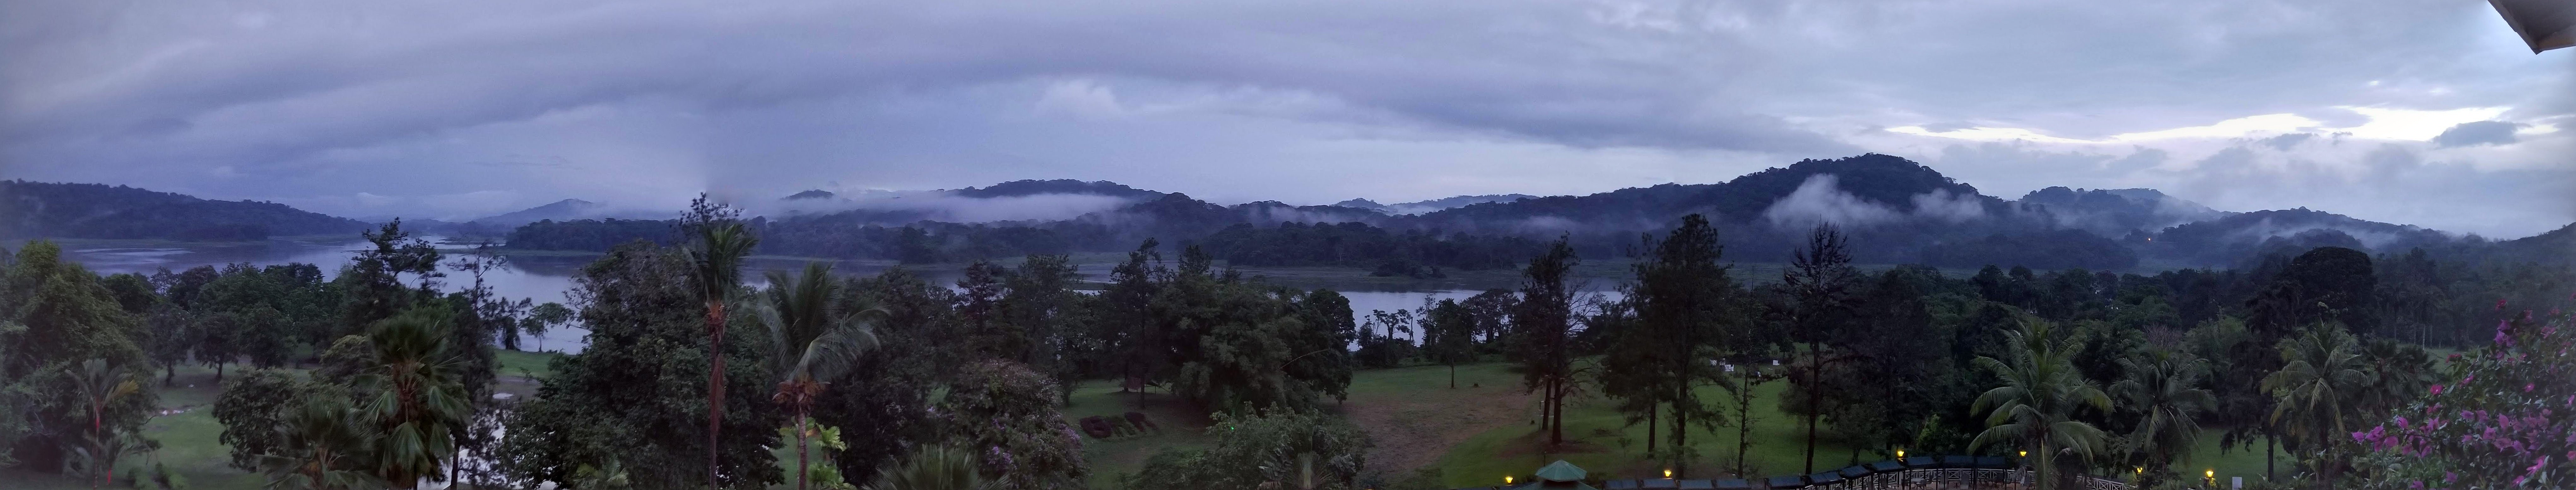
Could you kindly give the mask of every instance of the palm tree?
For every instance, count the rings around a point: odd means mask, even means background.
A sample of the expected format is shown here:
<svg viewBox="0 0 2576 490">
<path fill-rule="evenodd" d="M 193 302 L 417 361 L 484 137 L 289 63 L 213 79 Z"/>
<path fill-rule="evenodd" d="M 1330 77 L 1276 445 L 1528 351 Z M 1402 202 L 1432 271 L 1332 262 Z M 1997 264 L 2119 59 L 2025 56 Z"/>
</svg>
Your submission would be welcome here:
<svg viewBox="0 0 2576 490">
<path fill-rule="evenodd" d="M 2070 359 L 2080 347 L 2071 339 L 2054 338 L 2052 325 L 2046 321 L 2024 318 L 2022 331 L 2007 332 L 2010 363 L 1981 355 L 1972 362 L 2000 377 L 2006 385 L 1988 390 L 1975 401 L 1971 411 L 1988 411 L 1987 428 L 1970 442 L 1971 450 L 1993 443 L 2010 442 L 2024 445 L 2041 458 L 2034 466 L 2042 489 L 2054 486 L 2053 471 L 2061 452 L 2088 459 L 2100 451 L 2106 438 L 2103 431 L 2087 423 L 2074 420 L 2076 409 L 2088 406 L 2107 413 L 2112 406 L 2107 395 L 2083 377 Z"/>
<path fill-rule="evenodd" d="M 379 431 L 373 470 L 394 488 L 412 488 L 424 477 L 438 482 L 445 476 L 441 469 L 456 452 L 452 434 L 467 424 L 471 411 L 457 371 L 461 366 L 451 352 L 448 329 L 452 320 L 443 309 L 415 308 L 376 323 L 369 335 L 377 361 L 356 383 L 370 396 L 360 410 L 362 417 Z"/>
<path fill-rule="evenodd" d="M 877 480 L 866 486 L 866 490 L 977 490 L 986 486 L 979 472 L 977 458 L 972 452 L 943 445 L 920 446 L 900 463 L 890 462 L 880 469 Z"/>
<path fill-rule="evenodd" d="M 759 317 L 771 330 L 778 352 L 770 358 L 776 371 L 786 373 L 772 399 L 790 409 L 797 421 L 795 435 L 798 445 L 797 490 L 805 490 L 810 408 L 831 380 L 846 372 L 859 355 L 878 346 L 878 340 L 865 322 L 881 317 L 887 312 L 873 307 L 845 314 L 834 305 L 842 296 L 840 287 L 831 281 L 828 264 L 808 263 L 801 276 L 792 277 L 780 270 L 768 273 L 769 287 L 756 309 Z"/>
<path fill-rule="evenodd" d="M 112 482 L 114 462 L 122 456 L 139 449 L 131 444 L 131 435 L 121 430 L 111 431 L 104 426 L 104 413 L 108 405 L 138 392 L 139 385 L 125 376 L 124 366 L 111 364 L 102 357 L 83 361 L 78 371 L 68 373 L 87 408 L 92 423 L 88 436 L 89 448 L 75 448 L 75 456 L 86 462 L 83 466 L 92 477 L 92 488 Z"/>
<path fill-rule="evenodd" d="M 348 470 L 374 443 L 352 418 L 354 414 L 347 401 L 328 396 L 316 396 L 310 398 L 279 427 L 284 455 L 274 454 L 261 456 L 260 465 L 268 476 L 267 490 L 346 490 L 381 486 L 382 481 L 365 472 Z"/>
<path fill-rule="evenodd" d="M 2319 324 L 2280 344 L 2279 351 L 2285 367 L 2262 380 L 2261 388 L 2278 400 L 2270 417 L 2275 424 L 2283 424 L 2293 438 L 2303 442 L 2314 457 L 2321 487 L 2333 481 L 2339 467 L 2337 435 L 2349 433 L 2346 422 L 2358 407 L 2357 398 L 2366 395 L 2372 383 L 2368 362 L 2354 338 L 2338 326 Z"/>
<path fill-rule="evenodd" d="M 2111 386 L 2122 404 L 2143 414 L 2130 438 L 2131 452 L 2144 467 L 2155 469 L 2160 477 L 2168 471 L 2176 456 L 2186 453 L 2196 446 L 2201 430 L 2195 419 L 2199 414 L 2216 409 L 2216 398 L 2210 390 L 2198 387 L 2208 369 L 2207 360 L 2174 350 L 2157 349 L 2146 352 L 2143 357 L 2119 361 L 2129 377 Z"/>
<path fill-rule="evenodd" d="M 709 456 L 708 481 L 711 488 L 718 488 L 721 422 L 724 410 L 724 372 L 723 340 L 726 326 L 725 304 L 740 282 L 740 265 L 758 241 L 743 224 L 730 218 L 718 208 L 707 207 L 702 196 L 695 207 L 704 221 L 695 225 L 697 246 L 689 252 L 692 263 L 692 284 L 706 311 L 705 323 L 710 337 L 709 352 L 711 362 L 709 392 Z"/>
</svg>

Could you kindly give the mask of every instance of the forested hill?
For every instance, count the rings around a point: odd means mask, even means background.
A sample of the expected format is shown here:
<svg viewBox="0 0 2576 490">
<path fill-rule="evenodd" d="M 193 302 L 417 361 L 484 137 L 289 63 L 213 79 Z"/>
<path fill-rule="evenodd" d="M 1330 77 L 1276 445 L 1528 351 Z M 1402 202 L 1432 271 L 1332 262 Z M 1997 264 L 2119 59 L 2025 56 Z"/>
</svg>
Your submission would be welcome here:
<svg viewBox="0 0 2576 490">
<path fill-rule="evenodd" d="M 49 183 L 14 180 L 0 182 L 0 238 L 168 239 L 177 240 L 255 240 L 279 235 L 354 234 L 368 227 L 364 222 L 304 211 L 273 202 L 208 200 L 185 195 L 121 186 L 73 183 Z"/>
<path fill-rule="evenodd" d="M 2141 267 L 2245 267 L 2277 253 L 2337 245 L 2387 255 L 2420 248 L 2446 260 L 2526 262 L 2551 257 L 2520 241 L 2499 243 L 2306 209 L 2240 212 L 2219 211 L 2149 189 L 2044 188 L 2011 200 L 1983 194 L 1976 188 L 1904 158 L 1872 154 L 1839 159 L 1803 161 L 1712 184 L 1668 184 L 1577 196 L 1529 197 L 1462 196 L 1454 201 L 1485 201 L 1416 215 L 1388 212 L 1390 206 L 1360 199 L 1329 206 L 1299 206 L 1267 201 L 1230 206 L 1103 181 L 1017 181 L 926 196 L 957 208 L 988 208 L 1036 203 L 1089 203 L 1096 208 L 1066 211 L 1052 218 L 966 222 L 933 218 L 958 213 L 933 207 L 847 208 L 754 220 L 763 236 L 762 253 L 822 257 L 894 259 L 912 262 L 955 261 L 1044 253 L 1125 251 L 1148 239 L 1203 246 L 1218 258 L 1242 265 L 1345 266 L 1416 275 L 1507 266 L 1560 236 L 1571 240 L 1585 257 L 1617 258 L 1638 247 L 1640 234 L 1663 232 L 1685 214 L 1710 216 L 1731 261 L 1782 262 L 1813 226 L 1835 224 L 1850 237 L 1853 255 L 1867 263 L 1916 263 L 1965 269 L 1987 265 L 2124 270 Z M 667 221 L 541 221 L 513 232 L 511 247 L 600 250 L 627 240 L 671 240 Z M 834 199 L 818 194 L 803 201 Z"/>
</svg>

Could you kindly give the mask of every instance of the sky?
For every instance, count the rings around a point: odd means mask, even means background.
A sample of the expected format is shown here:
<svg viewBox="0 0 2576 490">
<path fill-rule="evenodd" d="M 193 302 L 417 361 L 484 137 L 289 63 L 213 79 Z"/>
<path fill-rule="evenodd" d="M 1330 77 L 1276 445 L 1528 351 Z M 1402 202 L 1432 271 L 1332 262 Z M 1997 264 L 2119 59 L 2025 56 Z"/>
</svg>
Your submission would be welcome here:
<svg viewBox="0 0 2576 490">
<path fill-rule="evenodd" d="M 1582 194 L 1670 182 L 1707 183 L 1802 160 L 1879 152 L 1909 158 L 2006 199 L 2043 187 L 2154 188 L 2222 210 L 2305 208 L 2508 239 L 2576 222 L 2576 49 L 2532 54 L 2485 1 L 2437 0 L 2062 2 L 1959 0 L 1556 1 L 1480 0 L 757 2 L 621 1 L 9 0 L 0 9 L 0 178 L 122 184 L 213 198 L 268 200 L 341 216 L 468 219 L 574 198 L 642 209 L 676 209 L 701 190 L 743 201 L 820 188 L 838 191 L 948 189 L 1022 179 L 1108 180 L 1220 202 L 1329 203 L 1351 198 L 1400 202 L 1468 194 Z"/>
</svg>

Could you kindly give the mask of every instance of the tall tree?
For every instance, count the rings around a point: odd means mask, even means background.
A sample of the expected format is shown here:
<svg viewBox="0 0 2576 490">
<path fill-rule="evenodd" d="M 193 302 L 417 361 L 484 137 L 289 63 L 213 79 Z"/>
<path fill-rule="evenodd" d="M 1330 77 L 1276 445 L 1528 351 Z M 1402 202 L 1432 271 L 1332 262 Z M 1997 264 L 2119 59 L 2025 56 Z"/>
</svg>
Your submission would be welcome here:
<svg viewBox="0 0 2576 490">
<path fill-rule="evenodd" d="M 693 201 L 690 213 L 683 218 L 683 223 L 695 238 L 690 252 L 692 286 L 705 310 L 705 324 L 708 337 L 710 362 L 707 403 L 709 448 L 707 481 L 710 488 L 719 488 L 720 444 L 723 414 L 725 410 L 724 380 L 725 375 L 724 338 L 727 320 L 725 306 L 740 285 L 740 267 L 759 241 L 739 219 L 739 211 L 711 201 L 703 194 Z"/>
<path fill-rule="evenodd" d="M 355 419 L 356 413 L 344 398 L 329 396 L 313 396 L 293 400 L 281 424 L 270 427 L 278 444 L 275 451 L 258 457 L 258 464 L 268 481 L 267 488 L 278 490 L 351 490 L 383 487 L 385 482 L 379 477 L 364 470 L 366 454 L 376 449 L 374 435 Z"/>
<path fill-rule="evenodd" d="M 764 292 L 758 315 L 770 329 L 777 352 L 770 357 L 774 371 L 785 373 L 772 400 L 788 408 L 798 425 L 794 430 L 797 440 L 797 490 L 805 490 L 807 482 L 807 443 L 811 409 L 829 381 L 841 377 L 863 352 L 878 347 L 878 340 L 866 323 L 888 314 L 884 309 L 866 308 L 856 311 L 843 311 L 838 301 L 843 300 L 842 288 L 829 277 L 829 267 L 821 262 L 808 263 L 801 275 L 791 276 L 779 270 L 768 273 L 770 288 Z"/>
<path fill-rule="evenodd" d="M 2307 459 L 2320 476 L 2315 482 L 2323 489 L 2334 482 L 2346 463 L 2343 442 L 2359 413 L 2360 403 L 2372 381 L 2367 360 L 2354 338 L 2339 326 L 2319 324 L 2277 346 L 2284 363 L 2283 368 L 2263 380 L 2263 389 L 2278 400 L 2270 418 L 2307 452 Z"/>
<path fill-rule="evenodd" d="M 1667 406 L 1672 417 L 1669 438 L 1670 467 L 1684 472 L 1692 450 L 1687 438 L 1694 419 L 1705 429 L 1725 424 L 1721 415 L 1698 397 L 1695 389 L 1703 384 L 1720 382 L 1720 372 L 1707 361 L 1721 357 L 1728 325 L 1736 315 L 1731 307 L 1737 286 L 1728 278 L 1728 267 L 1717 263 L 1723 255 L 1717 232 L 1702 215 L 1686 215 L 1679 226 L 1659 241 L 1650 239 L 1643 244 L 1647 254 L 1632 266 L 1635 279 L 1628 297 L 1637 316 L 1636 326 L 1618 337 L 1602 367 L 1605 377 L 1630 379 L 1643 388 L 1629 397 L 1644 399 L 1642 405 L 1651 412 Z"/>
<path fill-rule="evenodd" d="M 472 416 L 468 389 L 459 381 L 461 366 L 449 335 L 453 313 L 437 307 L 416 307 L 379 322 L 368 334 L 377 363 L 356 381 L 363 393 L 371 394 L 360 409 L 379 443 L 371 469 L 394 488 L 411 489 L 424 479 L 434 482 L 446 480 L 444 469 L 451 465 L 456 454 L 455 434 Z"/>
<path fill-rule="evenodd" d="M 558 359 L 535 395 L 518 403 L 499 450 L 492 451 L 505 473 L 515 480 L 566 486 L 582 480 L 580 468 L 619 462 L 637 488 L 681 488 L 703 483 L 708 440 L 702 432 L 705 419 L 693 410 L 702 404 L 710 358 L 703 309 L 690 278 L 691 263 L 681 250 L 639 242 L 623 245 L 582 268 L 569 295 L 589 333 L 582 351 Z M 727 371 L 725 404 L 745 409 L 728 411 L 719 450 L 721 483 L 738 489 L 785 483 L 773 449 L 782 446 L 775 430 L 788 422 L 769 400 L 778 377 L 756 360 Z M 752 335 L 758 342 L 729 342 L 725 355 L 740 359 L 762 359 L 771 349 L 763 335 Z M 867 369 L 908 369 L 902 364 L 870 364 Z M 818 410 L 818 421 L 845 425 L 851 421 L 826 417 Z M 878 389 L 845 384 L 842 392 Z M 889 410 L 886 424 L 907 412 Z"/>
<path fill-rule="evenodd" d="M 2084 461 L 2101 452 L 2107 437 L 2101 429 L 2078 419 L 2077 409 L 2088 407 L 2107 413 L 2112 407 L 2109 396 L 2083 377 L 2071 360 L 2080 347 L 2074 340 L 2056 334 L 2053 323 L 2024 316 L 2021 330 L 2007 333 L 2009 362 L 1981 356 L 1973 363 L 2000 378 L 2004 384 L 1979 395 L 1971 412 L 1986 412 L 1987 429 L 1971 440 L 1970 450 L 1996 443 L 2020 445 L 2036 457 L 2032 462 L 2042 489 L 2058 487 L 2057 471 L 2069 455 Z"/>
<path fill-rule="evenodd" d="M 2199 387 L 2208 369 L 2208 362 L 2186 352 L 2166 349 L 2155 349 L 2120 361 L 2127 378 L 2111 385 L 2111 391 L 2117 398 L 2121 406 L 2136 417 L 2135 429 L 2126 437 L 2127 449 L 2145 476 L 2150 469 L 2155 473 L 2140 485 L 2148 486 L 2169 476 L 2177 457 L 2187 454 L 2197 446 L 2200 433 L 2199 416 L 2217 408 L 2217 400 L 2210 390 Z"/>
<path fill-rule="evenodd" d="M 112 364 L 103 357 L 84 360 L 77 368 L 66 373 L 82 402 L 82 410 L 88 419 L 86 441 L 78 452 L 90 459 L 85 466 L 93 489 L 111 482 L 116 462 L 124 451 L 124 441 L 116 440 L 126 433 L 123 429 L 108 427 L 107 410 L 118 401 L 140 392 L 138 383 L 127 375 L 122 365 Z"/>
<path fill-rule="evenodd" d="M 1424 327 L 1424 354 L 1433 361 L 1446 365 L 1450 368 L 1450 388 L 1456 388 L 1456 365 L 1462 362 L 1471 362 L 1475 360 L 1474 330 L 1475 320 L 1473 312 L 1454 300 L 1444 299 L 1429 310 L 1422 323 Z"/>
<path fill-rule="evenodd" d="M 1549 433 L 1548 444 L 1551 448 L 1563 445 L 1563 401 L 1573 388 L 1574 327 L 1572 269 L 1580 262 L 1566 238 L 1560 237 L 1542 254 L 1532 259 L 1524 270 L 1520 301 L 1512 316 L 1516 341 L 1519 345 L 1518 360 L 1523 364 L 1525 390 L 1542 392 L 1542 419 Z"/>
<path fill-rule="evenodd" d="M 1804 245 L 1794 251 L 1790 266 L 1783 271 L 1782 286 L 1793 295 L 1788 314 L 1793 341 L 1806 347 L 1807 354 L 1800 359 L 1802 375 L 1790 378 L 1806 393 L 1806 429 L 1805 472 L 1815 472 L 1814 457 L 1818 419 L 1822 414 L 1822 380 L 1827 365 L 1847 358 L 1828 357 L 1827 346 L 1841 331 L 1848 319 L 1850 289 L 1857 280 L 1858 271 L 1850 266 L 1851 260 L 1847 238 L 1832 225 L 1820 225 L 1811 230 Z"/>
</svg>

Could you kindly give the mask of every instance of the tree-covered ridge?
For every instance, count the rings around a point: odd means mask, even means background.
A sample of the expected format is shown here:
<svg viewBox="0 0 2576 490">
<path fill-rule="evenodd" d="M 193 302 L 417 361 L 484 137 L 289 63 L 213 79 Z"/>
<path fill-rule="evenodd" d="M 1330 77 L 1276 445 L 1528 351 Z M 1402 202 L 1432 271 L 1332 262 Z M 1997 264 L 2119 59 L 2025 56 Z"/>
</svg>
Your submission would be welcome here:
<svg viewBox="0 0 2576 490">
<path fill-rule="evenodd" d="M 282 204 L 258 201 L 221 201 L 123 186 L 0 180 L 0 233 L 0 237 L 21 238 L 46 237 L 110 239 L 255 240 L 271 236 L 352 233 L 367 227 L 363 222 L 298 210 Z"/>
</svg>

